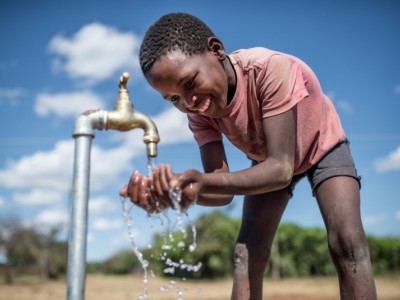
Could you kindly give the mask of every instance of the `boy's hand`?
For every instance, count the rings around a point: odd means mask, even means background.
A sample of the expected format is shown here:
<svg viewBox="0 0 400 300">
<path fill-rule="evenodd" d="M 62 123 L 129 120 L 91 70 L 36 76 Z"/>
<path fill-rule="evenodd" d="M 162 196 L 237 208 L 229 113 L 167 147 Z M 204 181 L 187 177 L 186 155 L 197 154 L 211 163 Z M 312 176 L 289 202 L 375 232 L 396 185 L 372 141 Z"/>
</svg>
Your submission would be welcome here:
<svg viewBox="0 0 400 300">
<path fill-rule="evenodd" d="M 188 169 L 178 176 L 176 176 L 170 180 L 170 184 L 173 189 L 180 188 L 182 191 L 182 200 L 181 207 L 186 210 L 188 208 L 197 201 L 200 192 L 203 185 L 203 174 L 198 171 L 193 169 Z"/>
<path fill-rule="evenodd" d="M 130 197 L 131 202 L 142 208 L 149 213 L 157 213 L 163 211 L 166 207 L 163 200 L 158 197 L 154 190 L 153 185 L 153 179 L 142 175 L 136 170 L 132 175 L 129 182 L 125 187 L 120 190 L 120 196 L 125 197 Z"/>
<path fill-rule="evenodd" d="M 198 195 L 202 182 L 201 173 L 195 170 L 188 170 L 181 174 L 177 174 L 172 172 L 171 166 L 167 164 L 165 165 L 161 164 L 158 168 L 153 168 L 153 177 L 154 189 L 157 196 L 163 199 L 163 203 L 166 207 L 170 207 L 175 208 L 173 201 L 170 197 L 170 190 L 181 189 L 182 191 L 180 202 L 178 203 L 180 208 L 184 211 L 197 201 Z"/>
<path fill-rule="evenodd" d="M 159 167 L 153 169 L 153 177 L 151 178 L 143 176 L 137 171 L 133 173 L 128 184 L 120 191 L 120 196 L 125 197 L 129 197 L 133 203 L 150 213 L 158 213 L 170 207 L 175 209 L 175 205 L 170 197 L 170 190 L 180 188 L 182 191 L 181 201 L 179 202 L 179 206 L 183 211 L 187 210 L 190 206 L 196 202 L 200 190 L 202 186 L 202 174 L 195 170 L 188 170 L 181 174 L 174 174 L 171 169 L 170 165 L 160 165 Z"/>
</svg>

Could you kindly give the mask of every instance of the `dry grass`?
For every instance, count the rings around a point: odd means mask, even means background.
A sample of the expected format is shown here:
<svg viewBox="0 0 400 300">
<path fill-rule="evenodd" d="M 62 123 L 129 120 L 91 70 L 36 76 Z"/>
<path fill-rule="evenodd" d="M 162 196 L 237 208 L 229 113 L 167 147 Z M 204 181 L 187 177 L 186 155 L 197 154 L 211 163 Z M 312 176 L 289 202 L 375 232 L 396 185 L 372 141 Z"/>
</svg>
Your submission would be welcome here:
<svg viewBox="0 0 400 300">
<path fill-rule="evenodd" d="M 335 278 L 309 278 L 305 279 L 288 279 L 276 281 L 266 280 L 264 286 L 264 299 L 297 300 L 303 299 L 310 300 L 317 300 L 339 299 L 337 282 Z M 230 298 L 231 280 L 213 281 L 179 281 L 165 293 L 160 292 L 161 287 L 169 287 L 169 281 L 157 278 L 151 278 L 148 287 L 148 299 L 178 299 L 178 289 L 182 290 L 184 299 L 218 300 Z M 143 276 L 119 276 L 89 275 L 86 282 L 86 300 L 127 300 L 138 299 L 144 291 Z M 21 280 L 11 287 L 0 283 L 0 300 L 49 300 L 66 299 L 66 281 L 59 281 L 42 283 L 29 280 Z M 379 300 L 385 300 L 400 299 L 400 276 L 394 277 L 384 277 L 376 278 Z"/>
</svg>

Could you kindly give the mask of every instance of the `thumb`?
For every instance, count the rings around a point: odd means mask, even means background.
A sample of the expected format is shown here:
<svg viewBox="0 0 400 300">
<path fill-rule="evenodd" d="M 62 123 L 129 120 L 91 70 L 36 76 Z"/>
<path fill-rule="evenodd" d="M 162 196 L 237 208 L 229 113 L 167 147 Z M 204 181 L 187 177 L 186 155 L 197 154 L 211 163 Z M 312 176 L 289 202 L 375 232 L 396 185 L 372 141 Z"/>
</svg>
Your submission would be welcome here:
<svg viewBox="0 0 400 300">
<path fill-rule="evenodd" d="M 126 197 L 128 196 L 128 185 L 126 185 L 120 190 L 119 194 L 120 196 L 125 198 Z"/>
<path fill-rule="evenodd" d="M 181 188 L 182 186 L 182 181 L 180 180 L 181 176 L 174 176 L 173 178 L 172 176 L 172 180 L 171 178 L 169 183 L 170 187 L 170 188 L 174 189 Z"/>
<path fill-rule="evenodd" d="M 191 170 L 188 170 L 182 173 L 177 176 L 172 177 L 172 178 L 170 181 L 170 186 L 173 188 L 179 188 L 183 189 L 184 188 L 195 181 L 195 179 L 192 175 Z"/>
</svg>

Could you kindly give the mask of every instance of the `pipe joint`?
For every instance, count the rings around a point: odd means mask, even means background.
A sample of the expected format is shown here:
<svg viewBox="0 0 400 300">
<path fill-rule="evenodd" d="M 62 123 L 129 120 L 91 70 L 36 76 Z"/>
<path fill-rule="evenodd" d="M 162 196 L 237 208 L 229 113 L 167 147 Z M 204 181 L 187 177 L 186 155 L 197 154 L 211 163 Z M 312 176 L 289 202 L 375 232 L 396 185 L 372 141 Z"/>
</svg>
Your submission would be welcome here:
<svg viewBox="0 0 400 300">
<path fill-rule="evenodd" d="M 98 129 L 101 130 L 105 129 L 105 125 L 107 122 L 107 113 L 103 110 L 91 110 L 83 113 L 76 120 L 73 132 L 73 136 L 74 138 L 78 136 L 84 135 L 94 137 L 95 135 L 94 129 Z"/>
</svg>

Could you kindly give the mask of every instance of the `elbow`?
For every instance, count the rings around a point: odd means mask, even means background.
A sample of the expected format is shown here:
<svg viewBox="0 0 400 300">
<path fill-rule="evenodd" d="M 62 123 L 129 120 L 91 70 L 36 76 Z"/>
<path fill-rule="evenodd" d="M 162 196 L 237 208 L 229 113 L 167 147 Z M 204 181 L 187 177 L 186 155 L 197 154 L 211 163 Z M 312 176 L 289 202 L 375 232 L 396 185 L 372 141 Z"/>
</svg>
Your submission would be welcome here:
<svg viewBox="0 0 400 300">
<path fill-rule="evenodd" d="M 291 182 L 293 178 L 294 168 L 293 164 L 287 163 L 280 163 L 276 173 L 276 186 L 278 190 L 286 188 Z"/>
<path fill-rule="evenodd" d="M 229 205 L 232 201 L 234 197 L 233 195 L 227 195 L 222 199 L 220 199 L 220 205 L 218 206 L 224 206 Z"/>
<path fill-rule="evenodd" d="M 198 201 L 197 199 L 197 204 L 199 205 L 206 206 L 217 207 L 229 205 L 232 201 L 234 196 L 232 195 L 212 195 L 214 196 L 208 195 L 204 195 L 204 197 L 199 197 Z"/>
</svg>

